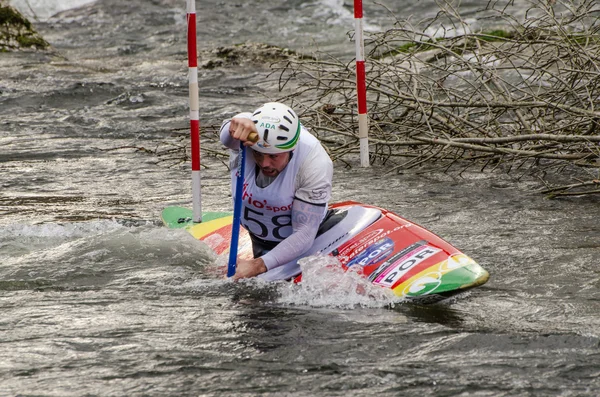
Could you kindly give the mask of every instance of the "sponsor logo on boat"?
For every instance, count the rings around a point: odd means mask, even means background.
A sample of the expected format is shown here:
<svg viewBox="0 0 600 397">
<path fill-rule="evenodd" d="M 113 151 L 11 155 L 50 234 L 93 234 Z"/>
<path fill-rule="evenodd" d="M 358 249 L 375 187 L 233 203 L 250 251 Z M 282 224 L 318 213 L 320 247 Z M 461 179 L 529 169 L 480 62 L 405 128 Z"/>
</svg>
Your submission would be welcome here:
<svg viewBox="0 0 600 397">
<path fill-rule="evenodd" d="M 381 261 L 388 257 L 393 251 L 394 247 L 394 242 L 388 237 L 379 240 L 372 245 L 366 248 L 361 254 L 357 256 L 346 265 L 349 267 L 355 265 L 359 265 L 363 267 L 371 265 Z"/>
<path fill-rule="evenodd" d="M 413 248 L 404 255 L 401 255 L 402 251 L 394 256 L 379 267 L 383 270 L 377 269 L 369 278 L 373 283 L 387 287 L 391 287 L 405 274 L 412 268 L 442 250 L 440 249 L 427 245 L 422 241 L 411 246 L 404 250 L 406 252 L 409 248 Z M 412 247 L 416 244 L 420 244 L 418 247 Z"/>
<path fill-rule="evenodd" d="M 339 252 L 338 258 L 342 264 L 346 264 L 350 260 L 361 253 L 368 247 L 372 245 L 379 240 L 403 228 L 405 226 L 401 225 L 387 230 L 381 229 L 377 229 L 370 231 L 367 235 L 362 237 L 358 242 L 351 243 L 347 246 L 342 248 Z"/>
<path fill-rule="evenodd" d="M 318 252 L 325 253 L 327 253 L 329 250 L 331 248 L 338 242 L 343 238 L 349 234 L 346 232 L 339 236 Z M 336 254 L 333 252 L 331 253 L 335 256 Z"/>
<path fill-rule="evenodd" d="M 399 284 L 394 290 L 395 293 L 398 287 L 403 287 L 397 291 L 402 291 L 397 295 L 406 296 L 423 296 L 428 294 L 435 293 L 436 289 L 442 284 L 442 279 L 444 275 L 456 269 L 461 268 L 465 269 L 465 275 L 462 281 L 465 284 L 471 284 L 476 282 L 482 278 L 487 279 L 487 273 L 474 272 L 468 267 L 477 263 L 464 254 L 459 254 L 447 258 L 447 259 L 427 269 L 427 273 L 421 274 L 418 278 L 414 278 L 408 282 Z"/>
<path fill-rule="evenodd" d="M 396 261 L 410 253 L 416 249 L 428 243 L 426 242 L 428 241 L 422 240 L 414 243 L 409 246 L 404 248 L 392 256 L 390 259 L 383 263 L 369 275 L 369 280 L 372 282 L 383 272 L 388 268 L 393 265 Z"/>
<path fill-rule="evenodd" d="M 353 250 L 358 246 L 365 243 L 365 241 L 375 238 L 376 238 L 382 233 L 384 229 L 376 229 L 369 232 L 358 240 L 349 243 L 348 246 L 344 247 L 340 250 L 340 255 L 344 255 L 348 256 L 348 253 Z"/>
</svg>

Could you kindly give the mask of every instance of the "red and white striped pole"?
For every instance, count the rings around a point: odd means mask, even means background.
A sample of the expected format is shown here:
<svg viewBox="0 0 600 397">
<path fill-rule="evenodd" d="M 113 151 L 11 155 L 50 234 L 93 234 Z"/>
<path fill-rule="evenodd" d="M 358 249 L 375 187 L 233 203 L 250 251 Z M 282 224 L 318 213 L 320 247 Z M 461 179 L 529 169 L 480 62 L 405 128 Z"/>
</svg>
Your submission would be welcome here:
<svg viewBox="0 0 600 397">
<path fill-rule="evenodd" d="M 360 161 L 362 167 L 369 167 L 368 127 L 366 95 L 366 78 L 364 54 L 363 21 L 363 13 L 362 0 L 354 0 L 355 34 L 356 58 L 356 72 L 357 94 L 359 130 L 360 148 Z"/>
<path fill-rule="evenodd" d="M 192 191 L 193 213 L 193 222 L 202 222 L 201 193 L 200 162 L 200 137 L 199 114 L 198 72 L 197 65 L 196 22 L 196 17 L 195 0 L 187 0 L 187 36 L 189 95 L 189 107 L 191 146 L 192 174 Z"/>
</svg>

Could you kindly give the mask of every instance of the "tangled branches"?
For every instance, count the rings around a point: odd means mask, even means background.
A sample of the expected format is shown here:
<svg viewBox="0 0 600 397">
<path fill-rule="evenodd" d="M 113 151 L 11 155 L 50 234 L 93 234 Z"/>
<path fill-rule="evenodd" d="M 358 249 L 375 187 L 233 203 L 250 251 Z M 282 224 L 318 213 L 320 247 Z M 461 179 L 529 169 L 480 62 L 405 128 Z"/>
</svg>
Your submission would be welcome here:
<svg viewBox="0 0 600 397">
<path fill-rule="evenodd" d="M 507 9 L 490 2 L 481 14 L 487 26 L 499 26 L 496 30 L 475 32 L 449 2 L 439 3 L 440 11 L 433 19 L 416 22 L 398 19 L 394 27 L 385 32 L 368 34 L 367 83 L 371 162 L 392 163 L 391 170 L 397 172 L 428 163 L 447 171 L 455 168 L 464 169 L 475 166 L 481 169 L 501 167 L 509 172 L 522 167 L 536 170 L 542 175 L 574 169 L 590 178 L 578 182 L 578 194 L 598 193 L 600 174 L 600 60 L 600 6 L 593 0 L 534 0 L 522 19 L 512 16 Z M 328 148 L 334 159 L 345 161 L 358 153 L 358 140 L 354 65 L 328 56 L 312 60 L 298 59 L 274 66 L 282 90 L 289 83 L 298 84 L 293 95 L 283 100 L 298 102 L 295 106 L 303 108 L 302 119 Z M 573 191 L 572 187 L 547 188 L 547 192 L 558 195 Z"/>
</svg>

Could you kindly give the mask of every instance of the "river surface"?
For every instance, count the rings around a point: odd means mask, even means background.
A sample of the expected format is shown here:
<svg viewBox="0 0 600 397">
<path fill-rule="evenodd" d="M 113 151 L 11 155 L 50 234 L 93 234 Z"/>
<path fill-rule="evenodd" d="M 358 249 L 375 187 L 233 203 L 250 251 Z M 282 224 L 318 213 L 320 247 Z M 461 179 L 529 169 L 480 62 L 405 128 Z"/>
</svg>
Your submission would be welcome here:
<svg viewBox="0 0 600 397">
<path fill-rule="evenodd" d="M 600 396 L 600 201 L 592 196 L 550 200 L 538 193 L 541 183 L 528 175 L 464 172 L 461 177 L 438 173 L 387 174 L 380 163 L 368 169 L 336 163 L 333 201 L 357 200 L 387 208 L 437 233 L 480 263 L 491 275 L 488 283 L 449 301 L 427 306 L 363 296 L 334 286 L 338 280 L 324 279 L 322 284 L 293 286 L 287 283 L 229 282 L 222 277 L 224 261 L 185 232 L 166 229 L 159 221 L 160 211 L 168 205 L 191 205 L 190 166 L 167 151 L 187 144 L 188 113 L 185 1 L 101 0 L 97 2 L 40 1 L 13 2 L 36 13 L 36 29 L 54 46 L 50 53 L 0 54 L 0 396 L 8 396 L 498 396 Z M 218 48 L 248 41 L 278 45 L 301 51 L 325 50 L 352 59 L 354 47 L 345 34 L 353 28 L 351 3 L 331 0 L 282 2 L 278 7 L 271 1 L 198 1 L 200 63 Z M 200 70 L 201 125 L 213 125 L 237 112 L 249 110 L 280 95 L 268 77 L 268 64 L 248 61 Z M 209 211 L 232 210 L 226 160 L 207 151 L 220 149 L 211 132 L 203 132 L 203 207 Z M 436 15 L 435 1 L 387 1 L 390 11 L 422 17 Z M 374 2 L 364 2 L 369 30 L 390 27 L 389 12 Z M 478 2 L 462 2 L 463 11 L 476 23 Z M 317 267 L 323 259 L 315 258 L 310 264 Z"/>
</svg>

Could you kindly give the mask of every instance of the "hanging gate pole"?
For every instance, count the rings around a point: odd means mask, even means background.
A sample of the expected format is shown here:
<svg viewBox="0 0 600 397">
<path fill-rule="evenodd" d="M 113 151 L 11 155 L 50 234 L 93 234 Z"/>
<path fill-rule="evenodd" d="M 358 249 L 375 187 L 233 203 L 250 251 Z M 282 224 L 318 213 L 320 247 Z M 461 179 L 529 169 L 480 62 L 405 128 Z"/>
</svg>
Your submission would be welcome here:
<svg viewBox="0 0 600 397">
<path fill-rule="evenodd" d="M 356 77 L 357 93 L 358 115 L 359 128 L 360 150 L 360 161 L 362 167 L 369 167 L 368 126 L 366 94 L 366 76 L 364 54 L 363 21 L 362 19 L 363 15 L 362 0 L 354 0 L 355 34 L 356 56 Z"/>
<path fill-rule="evenodd" d="M 190 135 L 191 139 L 192 180 L 193 221 L 194 222 L 202 222 L 201 189 L 200 164 L 200 137 L 199 114 L 198 75 L 197 65 L 196 24 L 196 17 L 195 0 L 187 0 L 187 40 L 188 62 L 189 98 Z"/>
</svg>

